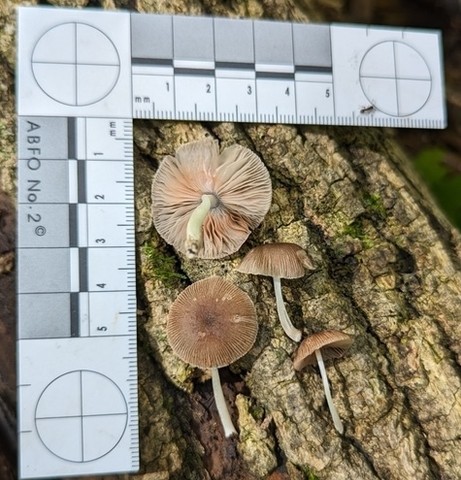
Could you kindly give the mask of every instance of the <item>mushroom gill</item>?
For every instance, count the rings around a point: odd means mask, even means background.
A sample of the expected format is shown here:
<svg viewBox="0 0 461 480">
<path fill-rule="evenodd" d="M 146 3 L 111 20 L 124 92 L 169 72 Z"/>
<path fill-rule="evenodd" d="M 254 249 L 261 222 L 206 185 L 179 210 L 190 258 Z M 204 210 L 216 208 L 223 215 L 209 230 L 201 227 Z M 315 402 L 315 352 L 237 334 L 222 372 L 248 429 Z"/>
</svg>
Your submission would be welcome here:
<svg viewBox="0 0 461 480">
<path fill-rule="evenodd" d="M 175 157 L 166 156 L 155 174 L 152 186 L 152 208 L 154 225 L 161 236 L 176 249 L 190 258 L 196 257 L 210 259 L 220 258 L 230 255 L 239 249 L 254 228 L 261 223 L 270 207 L 272 195 L 272 188 L 268 171 L 258 156 L 248 149 L 239 145 L 235 145 L 225 148 L 220 155 L 217 140 L 204 140 L 187 144 L 178 149 Z"/>
</svg>

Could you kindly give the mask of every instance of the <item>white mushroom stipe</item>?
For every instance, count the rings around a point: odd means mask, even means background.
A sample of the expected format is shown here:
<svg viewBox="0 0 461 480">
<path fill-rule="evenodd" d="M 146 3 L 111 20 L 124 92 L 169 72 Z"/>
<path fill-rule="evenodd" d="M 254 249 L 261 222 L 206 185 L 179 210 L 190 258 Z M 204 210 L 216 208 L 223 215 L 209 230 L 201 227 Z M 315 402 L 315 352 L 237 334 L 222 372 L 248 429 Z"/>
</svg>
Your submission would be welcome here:
<svg viewBox="0 0 461 480">
<path fill-rule="evenodd" d="M 325 367 L 320 349 L 316 349 L 315 353 L 317 361 L 319 367 L 324 389 L 325 395 L 327 402 L 333 421 L 335 427 L 337 431 L 341 434 L 343 434 L 344 430 L 343 424 L 340 418 L 336 408 L 333 403 L 329 384 Z"/>
<path fill-rule="evenodd" d="M 227 438 L 237 433 L 232 422 L 229 412 L 227 408 L 223 393 L 219 375 L 218 368 L 212 366 L 211 370 L 212 376 L 212 384 L 215 401 L 222 425 L 224 430 L 225 436 Z"/>
<path fill-rule="evenodd" d="M 198 252 L 203 244 L 203 223 L 210 210 L 218 205 L 218 200 L 213 194 L 204 194 L 201 198 L 201 202 L 192 213 L 187 224 L 185 245 L 187 258 L 196 258 Z"/>
<path fill-rule="evenodd" d="M 290 338 L 296 342 L 300 341 L 302 336 L 302 332 L 294 327 L 290 319 L 286 310 L 285 304 L 283 299 L 281 287 L 281 281 L 280 277 L 273 277 L 273 281 L 275 293 L 276 301 L 277 312 L 279 317 L 280 322 L 285 332 Z"/>
</svg>

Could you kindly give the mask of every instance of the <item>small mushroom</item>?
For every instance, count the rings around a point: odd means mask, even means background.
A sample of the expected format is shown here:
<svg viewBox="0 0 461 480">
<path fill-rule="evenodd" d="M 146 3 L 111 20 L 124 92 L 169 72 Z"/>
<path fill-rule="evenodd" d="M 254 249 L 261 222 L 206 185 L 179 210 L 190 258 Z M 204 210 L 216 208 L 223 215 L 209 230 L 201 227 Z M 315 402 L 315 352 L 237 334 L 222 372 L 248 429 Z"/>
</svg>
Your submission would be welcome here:
<svg viewBox="0 0 461 480">
<path fill-rule="evenodd" d="M 221 258 L 237 251 L 251 233 L 263 220 L 270 207 L 272 195 L 272 189 L 269 173 L 260 158 L 248 149 L 239 145 L 233 145 L 223 150 L 220 155 L 217 140 L 204 140 L 186 144 L 177 150 L 176 157 L 166 156 L 161 163 L 154 177 L 152 187 L 153 217 L 154 225 L 161 236 L 176 249 L 190 258 L 199 257 L 209 259 Z"/>
<path fill-rule="evenodd" d="M 281 290 L 281 278 L 291 279 L 303 277 L 305 273 L 305 269 L 315 269 L 312 261 L 308 255 L 299 245 L 291 243 L 272 243 L 258 246 L 249 251 L 238 267 L 237 270 L 243 273 L 273 277 L 273 281 L 276 299 L 276 306 L 280 322 L 286 334 L 294 341 L 299 342 L 302 335 L 301 331 L 294 327 L 287 313 Z"/>
<path fill-rule="evenodd" d="M 204 369 L 211 368 L 213 390 L 217 408 L 226 437 L 236 433 L 225 402 L 219 376 L 218 368 L 229 365 L 247 353 L 254 344 L 258 329 L 254 304 L 248 295 L 232 283 L 220 277 L 214 276 L 199 281 L 187 287 L 176 299 L 170 308 L 167 326 L 167 338 L 175 354 L 185 362 Z"/>
<path fill-rule="evenodd" d="M 298 371 L 302 370 L 305 366 L 317 363 L 320 371 L 327 402 L 336 429 L 341 435 L 344 430 L 343 424 L 333 403 L 326 371 L 324 364 L 324 360 L 338 358 L 342 357 L 352 344 L 353 340 L 349 335 L 335 330 L 326 330 L 314 334 L 304 339 L 299 346 L 294 358 L 293 363 L 294 369 Z"/>
</svg>

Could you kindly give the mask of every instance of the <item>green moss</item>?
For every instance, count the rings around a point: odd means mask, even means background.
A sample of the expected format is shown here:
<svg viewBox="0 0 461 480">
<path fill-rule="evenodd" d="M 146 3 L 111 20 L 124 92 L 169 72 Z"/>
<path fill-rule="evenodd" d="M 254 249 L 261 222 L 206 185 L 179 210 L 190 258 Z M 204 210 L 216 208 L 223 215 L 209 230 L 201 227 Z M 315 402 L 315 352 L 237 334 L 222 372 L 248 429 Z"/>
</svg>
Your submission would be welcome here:
<svg viewBox="0 0 461 480">
<path fill-rule="evenodd" d="M 313 472 L 309 467 L 303 466 L 301 468 L 303 475 L 306 480 L 319 480 L 319 479 Z"/>
<path fill-rule="evenodd" d="M 384 206 L 383 202 L 381 198 L 378 194 L 372 194 L 366 193 L 363 198 L 363 202 L 367 212 L 371 214 L 379 219 L 384 220 L 386 217 L 386 210 Z"/>
<path fill-rule="evenodd" d="M 253 418 L 253 419 L 257 421 L 261 421 L 263 420 L 265 411 L 264 408 L 258 405 L 251 405 L 249 408 L 249 412 Z"/>
<path fill-rule="evenodd" d="M 374 242 L 370 235 L 370 229 L 373 230 L 372 223 L 384 220 L 387 215 L 386 209 L 381 198 L 378 194 L 373 194 L 367 193 L 363 195 L 362 201 L 366 211 L 352 222 L 345 226 L 342 232 L 342 236 L 348 236 L 360 240 L 364 249 L 369 249 L 374 246 Z"/>
<path fill-rule="evenodd" d="M 369 238 L 365 238 L 361 240 L 363 241 L 362 242 L 364 249 L 369 249 L 373 247 L 374 246 L 374 242 Z"/>
<path fill-rule="evenodd" d="M 355 220 L 355 221 L 345 227 L 343 231 L 343 235 L 347 235 L 352 237 L 355 238 L 362 238 L 364 234 L 362 222 L 359 220 Z"/>
<path fill-rule="evenodd" d="M 142 246 L 142 254 L 145 259 L 144 265 L 146 274 L 163 283 L 165 286 L 170 287 L 174 286 L 177 282 L 186 278 L 184 275 L 176 271 L 176 261 L 175 257 L 166 254 L 149 244 Z"/>
<path fill-rule="evenodd" d="M 372 239 L 367 235 L 365 224 L 363 218 L 357 218 L 355 221 L 348 225 L 343 229 L 343 235 L 349 236 L 360 240 L 362 244 L 364 249 L 368 249 L 373 247 L 374 243 Z"/>
</svg>

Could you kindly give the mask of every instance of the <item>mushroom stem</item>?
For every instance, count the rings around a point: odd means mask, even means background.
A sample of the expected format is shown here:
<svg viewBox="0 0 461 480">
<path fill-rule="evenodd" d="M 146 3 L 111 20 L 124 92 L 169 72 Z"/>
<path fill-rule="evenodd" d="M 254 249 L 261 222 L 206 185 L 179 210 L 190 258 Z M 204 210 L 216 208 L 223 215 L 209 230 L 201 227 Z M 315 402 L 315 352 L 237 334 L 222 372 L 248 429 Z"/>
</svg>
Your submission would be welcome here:
<svg viewBox="0 0 461 480">
<path fill-rule="evenodd" d="M 287 313 L 282 294 L 281 285 L 281 281 L 280 277 L 273 277 L 273 281 L 275 293 L 277 311 L 282 328 L 289 337 L 296 342 L 300 341 L 302 336 L 302 332 L 294 327 Z"/>
<path fill-rule="evenodd" d="M 222 425 L 224 430 L 225 436 L 227 438 L 237 433 L 232 422 L 229 412 L 227 408 L 223 393 L 219 375 L 218 368 L 212 366 L 211 370 L 212 376 L 212 382 L 213 390 L 215 401 Z"/>
<path fill-rule="evenodd" d="M 341 434 L 345 431 L 343 425 L 336 408 L 333 403 L 325 366 L 323 360 L 320 348 L 319 350 L 315 350 L 316 359 L 319 367 L 324 389 L 325 395 L 327 402 L 333 421 L 335 427 L 337 431 Z"/>
<path fill-rule="evenodd" d="M 201 198 L 201 203 L 195 208 L 190 217 L 187 225 L 185 246 L 186 248 L 186 254 L 188 258 L 195 258 L 203 243 L 203 223 L 207 215 L 211 209 L 217 206 L 218 202 L 217 198 L 211 194 L 204 194 Z"/>
</svg>

